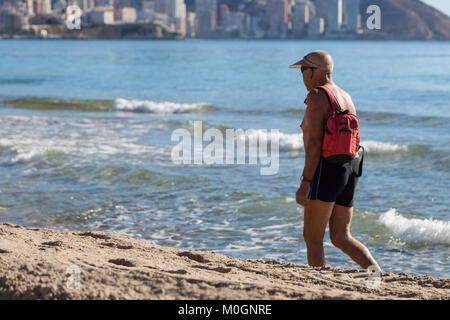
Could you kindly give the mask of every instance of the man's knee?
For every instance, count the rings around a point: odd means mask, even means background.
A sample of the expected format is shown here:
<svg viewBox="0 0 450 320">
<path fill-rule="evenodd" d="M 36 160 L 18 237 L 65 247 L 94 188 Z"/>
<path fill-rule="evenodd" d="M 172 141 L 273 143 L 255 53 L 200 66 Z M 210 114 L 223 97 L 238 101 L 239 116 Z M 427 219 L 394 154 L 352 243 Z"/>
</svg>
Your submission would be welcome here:
<svg viewBox="0 0 450 320">
<path fill-rule="evenodd" d="M 319 246 L 323 245 L 323 237 L 319 237 L 315 234 L 309 233 L 311 232 L 304 231 L 303 234 L 303 238 L 305 242 L 308 246 Z"/>
<path fill-rule="evenodd" d="M 331 232 L 330 230 L 330 239 L 332 244 L 336 247 L 340 249 L 344 249 L 349 242 L 349 241 L 351 237 L 350 235 L 343 233 L 339 233 Z"/>
</svg>

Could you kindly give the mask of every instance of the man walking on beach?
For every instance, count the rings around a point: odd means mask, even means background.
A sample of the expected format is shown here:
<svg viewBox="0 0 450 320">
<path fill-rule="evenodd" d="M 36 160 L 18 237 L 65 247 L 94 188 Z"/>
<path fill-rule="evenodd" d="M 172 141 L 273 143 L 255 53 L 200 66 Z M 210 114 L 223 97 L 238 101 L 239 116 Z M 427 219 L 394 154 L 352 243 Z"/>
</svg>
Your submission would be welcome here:
<svg viewBox="0 0 450 320">
<path fill-rule="evenodd" d="M 356 115 L 356 111 L 350 95 L 333 83 L 332 74 L 334 66 L 331 55 L 324 51 L 315 51 L 307 55 L 301 60 L 289 67 L 292 68 L 300 68 L 302 73 L 303 81 L 309 93 L 307 97 L 307 108 L 301 125 L 305 152 L 305 164 L 301 178 L 301 184 L 296 194 L 296 202 L 304 207 L 304 228 L 303 235 L 307 248 L 308 264 L 316 267 L 325 266 L 325 259 L 323 245 L 323 239 L 326 227 L 329 221 L 330 240 L 333 244 L 347 254 L 364 269 L 374 265 L 376 269 L 381 270 L 367 248 L 351 236 L 350 228 L 353 212 L 353 200 L 358 178 L 354 169 L 360 161 L 358 157 L 347 163 L 329 163 L 322 157 L 322 146 L 327 118 L 331 110 L 331 104 L 325 89 L 329 90 L 343 110 L 347 110 L 352 114 Z M 326 89 L 318 88 L 325 85 Z"/>
</svg>

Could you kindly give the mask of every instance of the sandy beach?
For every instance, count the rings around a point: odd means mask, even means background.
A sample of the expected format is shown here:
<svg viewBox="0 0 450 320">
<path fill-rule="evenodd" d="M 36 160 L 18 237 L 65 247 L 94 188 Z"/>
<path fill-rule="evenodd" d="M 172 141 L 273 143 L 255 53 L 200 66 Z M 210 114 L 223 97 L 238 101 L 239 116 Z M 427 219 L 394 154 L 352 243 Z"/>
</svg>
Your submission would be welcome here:
<svg viewBox="0 0 450 320">
<path fill-rule="evenodd" d="M 304 265 L 271 261 L 239 259 L 212 252 L 189 251 L 166 247 L 120 235 L 94 232 L 77 232 L 25 227 L 2 222 L 0 226 L 0 299 L 252 299 L 450 299 L 450 279 L 438 279 L 427 276 L 416 276 L 404 274 L 383 273 L 378 289 L 369 289 L 368 284 L 368 275 L 365 271 L 327 267 L 323 268 L 314 268 Z M 77 283 L 77 271 L 81 275 Z"/>
</svg>

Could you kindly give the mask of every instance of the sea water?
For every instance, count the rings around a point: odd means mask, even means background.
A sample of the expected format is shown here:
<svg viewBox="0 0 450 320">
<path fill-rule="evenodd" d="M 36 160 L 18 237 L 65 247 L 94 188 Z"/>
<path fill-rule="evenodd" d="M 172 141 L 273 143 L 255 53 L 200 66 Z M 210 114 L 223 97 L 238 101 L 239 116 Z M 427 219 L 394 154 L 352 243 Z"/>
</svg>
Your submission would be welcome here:
<svg viewBox="0 0 450 320">
<path fill-rule="evenodd" d="M 307 263 L 305 244 L 302 237 L 304 209 L 294 202 L 304 162 L 304 152 L 300 125 L 306 107 L 303 102 L 307 93 L 303 85 L 300 71 L 287 68 L 309 52 L 318 49 L 330 51 L 335 61 L 334 81 L 352 95 L 360 121 L 361 144 L 365 147 L 364 171 L 357 188 L 352 226 L 352 235 L 365 244 L 384 270 L 448 278 L 450 245 L 449 198 L 450 160 L 450 42 L 273 41 L 82 41 L 0 40 L 0 221 L 32 226 L 61 229 L 118 232 L 164 245 L 187 249 L 207 250 L 250 259 L 277 259 L 288 262 Z M 275 129 L 279 130 L 279 169 L 275 175 L 260 175 L 261 166 L 252 164 L 199 165 L 174 163 L 170 155 L 174 145 L 170 135 L 177 129 L 191 130 L 195 121 L 202 121 L 204 128 L 253 130 L 256 135 Z M 332 267 L 358 268 L 350 258 L 332 246 L 327 232 L 324 239 L 327 262 Z"/>
</svg>

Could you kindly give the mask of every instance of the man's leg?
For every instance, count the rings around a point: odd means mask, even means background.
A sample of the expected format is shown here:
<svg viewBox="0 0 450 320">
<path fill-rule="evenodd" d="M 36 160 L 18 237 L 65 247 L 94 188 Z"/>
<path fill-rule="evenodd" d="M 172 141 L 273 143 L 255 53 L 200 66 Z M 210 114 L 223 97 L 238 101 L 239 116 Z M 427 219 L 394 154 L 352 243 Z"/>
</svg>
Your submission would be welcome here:
<svg viewBox="0 0 450 320">
<path fill-rule="evenodd" d="M 353 207 L 347 207 L 335 204 L 331 215 L 329 229 L 331 242 L 348 255 L 363 268 L 366 269 L 370 266 L 374 265 L 381 270 L 374 258 L 371 255 L 368 249 L 361 243 L 352 237 L 350 233 L 350 228 L 353 212 Z"/>
<path fill-rule="evenodd" d="M 308 204 L 304 210 L 304 224 L 303 237 L 306 243 L 307 247 L 308 265 L 316 267 L 325 266 L 325 259 L 323 247 L 323 239 L 326 227 L 330 218 L 334 204 L 334 202 L 326 202 L 319 200 L 309 200 Z"/>
</svg>

